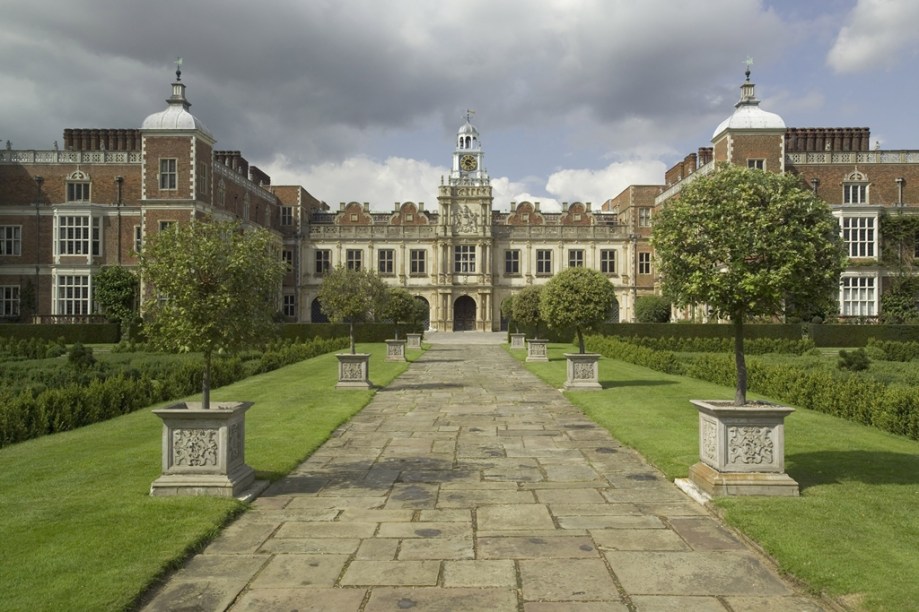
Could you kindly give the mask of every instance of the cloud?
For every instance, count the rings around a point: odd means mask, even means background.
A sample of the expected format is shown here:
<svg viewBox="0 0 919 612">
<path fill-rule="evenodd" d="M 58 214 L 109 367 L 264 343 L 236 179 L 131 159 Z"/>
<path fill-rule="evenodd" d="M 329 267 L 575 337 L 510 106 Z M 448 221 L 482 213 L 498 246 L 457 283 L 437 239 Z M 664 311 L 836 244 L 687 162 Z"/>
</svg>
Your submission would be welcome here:
<svg viewBox="0 0 919 612">
<path fill-rule="evenodd" d="M 848 24 L 841 28 L 833 45 L 827 56 L 827 63 L 835 72 L 843 74 L 864 72 L 878 68 L 891 69 L 901 61 L 904 55 L 914 57 L 919 53 L 919 41 L 915 33 L 915 25 L 919 18 L 919 4 L 912 0 L 860 0 L 849 15 Z"/>
<path fill-rule="evenodd" d="M 591 202 L 594 210 L 598 210 L 605 201 L 616 196 L 629 185 L 651 185 L 662 184 L 666 167 L 660 160 L 632 160 L 634 161 L 615 162 L 599 170 L 581 169 L 570 169 L 557 172 L 550 175 L 545 189 L 562 201 L 578 201 Z"/>
<path fill-rule="evenodd" d="M 437 188 L 442 177 L 449 174 L 449 168 L 437 166 L 419 160 L 391 157 L 382 162 L 364 157 L 352 157 L 343 161 L 320 164 L 301 170 L 290 166 L 288 160 L 277 156 L 271 163 L 260 168 L 271 176 L 273 184 L 302 184 L 315 197 L 329 204 L 332 210 L 337 210 L 340 202 L 369 202 L 373 211 L 384 211 L 393 210 L 395 202 L 411 201 L 424 203 L 427 210 L 437 210 Z"/>
</svg>

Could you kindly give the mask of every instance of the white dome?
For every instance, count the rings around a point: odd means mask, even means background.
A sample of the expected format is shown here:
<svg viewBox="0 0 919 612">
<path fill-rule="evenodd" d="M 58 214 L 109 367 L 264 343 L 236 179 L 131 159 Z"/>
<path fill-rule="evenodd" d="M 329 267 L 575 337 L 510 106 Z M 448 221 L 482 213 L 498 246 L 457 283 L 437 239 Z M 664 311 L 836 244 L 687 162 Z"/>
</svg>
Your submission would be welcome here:
<svg viewBox="0 0 919 612">
<path fill-rule="evenodd" d="M 142 125 L 142 129 L 149 130 L 199 130 L 208 134 L 211 134 L 204 124 L 197 118 L 180 105 L 171 105 L 163 111 L 149 115 L 144 121 Z"/>
<path fill-rule="evenodd" d="M 762 110 L 758 106 L 745 104 L 738 107 L 731 116 L 724 120 L 715 130 L 712 137 L 713 140 L 726 129 L 737 130 L 749 130 L 753 129 L 770 130 L 774 129 L 783 130 L 787 127 L 784 120 L 777 114 Z"/>
<path fill-rule="evenodd" d="M 472 124 L 467 121 L 459 130 L 458 133 L 460 135 L 469 135 L 478 136 L 478 132 L 476 128 Z"/>
<path fill-rule="evenodd" d="M 172 84 L 173 92 L 171 97 L 165 101 L 169 104 L 165 110 L 149 115 L 142 124 L 142 130 L 183 131 L 198 130 L 213 139 L 212 135 L 205 125 L 187 110 L 192 106 L 185 97 L 185 86 L 180 80 L 180 73 L 177 71 L 177 80 Z"/>
</svg>

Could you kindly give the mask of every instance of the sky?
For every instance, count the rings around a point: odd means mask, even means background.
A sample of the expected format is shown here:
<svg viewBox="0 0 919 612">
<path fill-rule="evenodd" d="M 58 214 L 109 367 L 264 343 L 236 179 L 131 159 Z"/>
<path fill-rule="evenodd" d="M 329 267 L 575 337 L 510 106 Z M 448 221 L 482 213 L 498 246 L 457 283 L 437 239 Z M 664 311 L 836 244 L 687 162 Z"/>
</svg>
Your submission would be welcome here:
<svg viewBox="0 0 919 612">
<path fill-rule="evenodd" d="M 884 149 L 919 149 L 919 123 L 916 119 L 919 3 L 913 0 L 353 0 L 160 0 L 156 2 L 120 0 L 0 0 L 0 140 L 16 149 L 50 150 L 66 128 L 139 128 L 145 117 L 165 108 L 179 56 L 191 110 L 217 138 L 216 149 L 235 150 L 272 177 L 272 184 L 299 184 L 336 210 L 342 201 L 369 202 L 374 211 L 392 211 L 395 202 L 416 201 L 435 211 L 437 185 L 449 173 L 456 133 L 469 109 L 480 134 L 498 211 L 522 200 L 540 201 L 543 211 L 558 210 L 562 202 L 586 201 L 596 208 L 631 184 L 661 184 L 665 169 L 710 142 L 713 129 L 734 110 L 748 57 L 761 108 L 779 114 L 789 127 L 870 127 L 872 141 Z"/>
</svg>

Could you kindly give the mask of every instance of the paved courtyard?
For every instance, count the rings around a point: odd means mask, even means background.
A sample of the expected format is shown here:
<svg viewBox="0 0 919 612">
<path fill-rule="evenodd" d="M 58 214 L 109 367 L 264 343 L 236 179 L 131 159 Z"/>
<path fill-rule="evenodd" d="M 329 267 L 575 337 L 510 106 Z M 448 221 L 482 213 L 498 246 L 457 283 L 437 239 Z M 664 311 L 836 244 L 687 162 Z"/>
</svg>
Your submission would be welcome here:
<svg viewBox="0 0 919 612">
<path fill-rule="evenodd" d="M 543 384 L 496 344 L 504 334 L 433 334 L 433 347 L 289 476 L 273 484 L 244 515 L 167 581 L 145 610 L 447 611 L 584 612 L 639 610 L 658 611 L 762 611 L 823 610 L 819 604 L 800 595 L 759 556 L 646 463 L 581 414 L 558 391 Z"/>
</svg>

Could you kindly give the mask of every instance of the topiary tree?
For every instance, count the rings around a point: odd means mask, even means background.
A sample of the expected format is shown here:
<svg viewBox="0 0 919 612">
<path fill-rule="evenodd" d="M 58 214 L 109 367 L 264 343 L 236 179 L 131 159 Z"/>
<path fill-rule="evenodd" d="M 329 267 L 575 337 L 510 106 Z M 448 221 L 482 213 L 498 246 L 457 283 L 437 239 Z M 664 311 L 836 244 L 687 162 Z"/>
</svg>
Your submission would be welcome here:
<svg viewBox="0 0 919 612">
<path fill-rule="evenodd" d="M 540 327 L 544 320 L 540 308 L 540 303 L 543 287 L 538 285 L 531 285 L 526 287 L 513 296 L 512 308 L 513 318 L 515 322 L 530 327 L 535 327 L 534 338 L 539 339 Z"/>
<path fill-rule="evenodd" d="M 636 299 L 635 306 L 635 312 L 636 320 L 641 323 L 665 323 L 669 322 L 671 314 L 671 304 L 670 300 L 662 296 L 652 296 L 641 296 Z"/>
<path fill-rule="evenodd" d="M 414 308 L 411 314 L 409 321 L 415 327 L 424 323 L 427 319 L 429 315 L 429 305 L 422 298 L 414 297 Z M 424 327 L 421 332 L 424 333 Z"/>
<path fill-rule="evenodd" d="M 654 221 L 652 241 L 665 294 L 679 307 L 695 304 L 706 304 L 718 318 L 729 318 L 733 323 L 737 383 L 734 401 L 737 406 L 746 404 L 747 375 L 743 347 L 743 324 L 749 317 L 781 315 L 786 302 L 824 304 L 834 299 L 846 257 L 839 235 L 839 226 L 827 205 L 802 185 L 800 178 L 724 164 L 709 175 L 697 177 L 682 190 L 678 198 L 669 201 Z"/>
<path fill-rule="evenodd" d="M 417 302 L 411 294 L 403 288 L 399 287 L 391 287 L 384 295 L 384 302 L 381 309 L 381 319 L 393 322 L 395 329 L 395 339 L 398 340 L 399 333 L 398 328 L 399 322 L 407 322 L 417 315 Z"/>
<path fill-rule="evenodd" d="M 130 337 L 131 326 L 137 319 L 137 311 L 139 282 L 136 274 L 127 268 L 119 266 L 104 266 L 93 279 L 95 300 L 104 315 L 111 321 L 118 324 L 123 337 Z"/>
<path fill-rule="evenodd" d="M 575 328 L 578 341 L 579 353 L 585 353 L 583 333 L 608 318 L 615 298 L 615 291 L 613 286 L 605 275 L 599 271 L 581 267 L 567 269 L 551 278 L 545 287 L 541 297 L 540 308 L 542 316 L 553 328 Z"/>
<path fill-rule="evenodd" d="M 186 352 L 202 352 L 204 359 L 202 390 L 202 408 L 209 409 L 212 356 L 219 351 L 235 351 L 264 338 L 274 327 L 273 316 L 276 311 L 285 265 L 280 256 L 280 245 L 272 233 L 262 229 L 245 229 L 237 222 L 217 222 L 196 220 L 189 223 L 178 224 L 156 234 L 149 240 L 140 256 L 141 275 L 149 294 L 156 297 L 148 302 L 145 315 L 150 319 L 146 329 L 151 340 L 159 346 Z"/>
<path fill-rule="evenodd" d="M 332 321 L 338 323 L 349 322 L 350 353 L 355 354 L 354 324 L 371 318 L 382 307 L 386 290 L 386 286 L 376 273 L 368 270 L 347 268 L 340 265 L 324 276 L 318 294 L 322 312 Z"/>
</svg>

